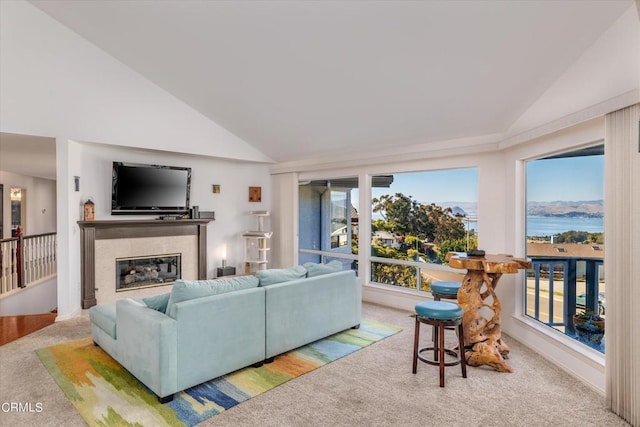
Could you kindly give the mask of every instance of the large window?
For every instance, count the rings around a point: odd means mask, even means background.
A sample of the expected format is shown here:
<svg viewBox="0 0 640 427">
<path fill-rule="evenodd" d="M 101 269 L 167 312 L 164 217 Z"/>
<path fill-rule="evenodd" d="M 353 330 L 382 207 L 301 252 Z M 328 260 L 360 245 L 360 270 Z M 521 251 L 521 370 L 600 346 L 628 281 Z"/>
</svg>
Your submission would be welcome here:
<svg viewBox="0 0 640 427">
<path fill-rule="evenodd" d="M 533 269 L 528 272 L 525 287 L 525 314 L 604 353 L 604 322 L 600 323 L 598 316 L 604 321 L 606 314 L 606 289 L 604 281 L 604 212 L 603 208 L 604 174 L 604 151 L 602 145 L 590 148 L 529 161 L 526 165 L 527 199 L 526 216 L 527 255 L 533 261 Z M 590 315 L 587 323 L 578 319 L 574 321 L 574 314 L 585 314 Z"/>
<path fill-rule="evenodd" d="M 451 251 L 464 251 L 477 247 L 477 169 L 471 168 L 437 171 L 402 173 L 394 174 L 386 186 L 374 185 L 381 177 L 374 177 L 372 181 L 372 198 L 371 207 L 372 219 L 371 282 L 381 284 L 429 291 L 432 281 L 462 280 L 461 274 L 439 266 L 446 264 L 446 254 Z"/>
<path fill-rule="evenodd" d="M 477 219 L 478 181 L 476 168 L 374 175 L 366 185 L 370 185 L 372 200 L 365 206 L 359 206 L 359 185 L 357 177 L 307 181 L 299 183 L 299 263 L 338 260 L 343 263 L 343 269 L 358 269 L 358 256 L 363 259 L 358 238 L 365 236 L 371 244 L 371 252 L 365 256 L 371 273 L 367 281 L 379 285 L 428 292 L 433 281 L 461 281 L 463 276 L 461 271 L 449 268 L 445 259 L 447 252 L 466 251 L 477 247 Z M 360 218 L 364 211 L 371 220 L 371 227 L 365 235 L 359 228 Z"/>
</svg>

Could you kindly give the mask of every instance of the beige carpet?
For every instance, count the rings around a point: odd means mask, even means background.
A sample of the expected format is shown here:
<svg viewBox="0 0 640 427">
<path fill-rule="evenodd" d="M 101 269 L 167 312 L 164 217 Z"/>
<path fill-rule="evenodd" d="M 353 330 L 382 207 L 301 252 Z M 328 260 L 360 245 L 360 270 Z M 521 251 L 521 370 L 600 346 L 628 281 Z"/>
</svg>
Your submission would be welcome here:
<svg viewBox="0 0 640 427">
<path fill-rule="evenodd" d="M 421 363 L 415 376 L 411 372 L 413 333 L 413 319 L 407 316 L 411 313 L 364 303 L 363 317 L 402 327 L 402 332 L 258 396 L 200 424 L 206 426 L 422 426 L 628 426 L 625 422 L 606 409 L 604 398 L 510 337 L 505 337 L 512 350 L 509 362 L 515 371 L 510 375 L 483 368 L 469 368 L 467 380 L 462 378 L 459 367 L 446 368 L 446 388 L 438 388 L 438 368 Z M 0 425 L 25 426 L 84 426 L 84 422 L 33 352 L 41 347 L 89 336 L 90 330 L 86 312 L 81 318 L 57 323 L 33 334 L 0 347 L 0 403 L 11 402 L 30 403 L 34 413 L 0 413 Z M 42 412 L 37 412 L 37 403 L 41 404 Z"/>
</svg>

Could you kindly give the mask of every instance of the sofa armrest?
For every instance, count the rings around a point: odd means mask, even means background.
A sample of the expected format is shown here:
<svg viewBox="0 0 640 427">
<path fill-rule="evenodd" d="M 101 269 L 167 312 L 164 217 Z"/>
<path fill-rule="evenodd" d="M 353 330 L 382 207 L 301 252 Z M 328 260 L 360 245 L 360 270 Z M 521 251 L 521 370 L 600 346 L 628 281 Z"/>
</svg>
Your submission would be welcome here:
<svg viewBox="0 0 640 427">
<path fill-rule="evenodd" d="M 177 392 L 177 328 L 175 320 L 164 314 L 149 308 L 139 302 L 129 299 L 116 301 L 116 314 L 118 361 L 131 373 L 161 398 Z"/>
</svg>

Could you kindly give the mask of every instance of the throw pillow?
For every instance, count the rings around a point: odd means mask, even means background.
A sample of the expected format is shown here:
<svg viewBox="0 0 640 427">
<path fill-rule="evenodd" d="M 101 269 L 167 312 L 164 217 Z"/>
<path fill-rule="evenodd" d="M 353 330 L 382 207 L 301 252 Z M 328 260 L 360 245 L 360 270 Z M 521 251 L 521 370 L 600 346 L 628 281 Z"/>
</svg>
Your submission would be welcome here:
<svg viewBox="0 0 640 427">
<path fill-rule="evenodd" d="M 312 277 L 330 273 L 341 271 L 344 265 L 338 260 L 334 260 L 326 264 L 321 264 L 311 263 L 311 262 L 303 264 L 307 271 L 307 277 Z"/>
<path fill-rule="evenodd" d="M 240 290 L 258 287 L 259 283 L 258 279 L 254 276 L 241 276 L 210 280 L 177 280 L 174 284 L 167 305 L 166 314 L 175 319 L 175 304 L 183 301 Z"/>
<path fill-rule="evenodd" d="M 170 293 L 158 295 L 142 298 L 142 301 L 150 308 L 160 312 L 165 313 L 169 299 Z"/>
<path fill-rule="evenodd" d="M 260 282 L 260 286 L 263 287 L 283 282 L 294 280 L 305 277 L 308 271 L 302 266 L 293 267 L 284 269 L 275 269 L 261 270 L 255 273 Z"/>
</svg>

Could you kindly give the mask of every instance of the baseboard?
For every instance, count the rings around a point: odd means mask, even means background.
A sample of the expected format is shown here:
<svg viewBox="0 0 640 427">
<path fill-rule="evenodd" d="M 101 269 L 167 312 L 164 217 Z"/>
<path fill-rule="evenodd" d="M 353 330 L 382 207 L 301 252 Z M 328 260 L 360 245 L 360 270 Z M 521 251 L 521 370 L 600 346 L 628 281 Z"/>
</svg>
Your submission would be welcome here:
<svg viewBox="0 0 640 427">
<path fill-rule="evenodd" d="M 363 285 L 362 298 L 363 301 L 403 310 L 406 310 L 413 313 L 417 303 L 427 300 L 433 299 L 431 293 L 417 294 L 415 290 L 407 290 L 400 288 L 394 289 L 390 289 L 384 286 L 369 284 L 364 286 Z"/>
<path fill-rule="evenodd" d="M 82 313 L 82 309 L 78 309 L 74 311 L 71 314 L 63 315 L 58 314 L 58 315 L 55 320 L 56 322 L 68 320 L 80 316 Z"/>
</svg>

